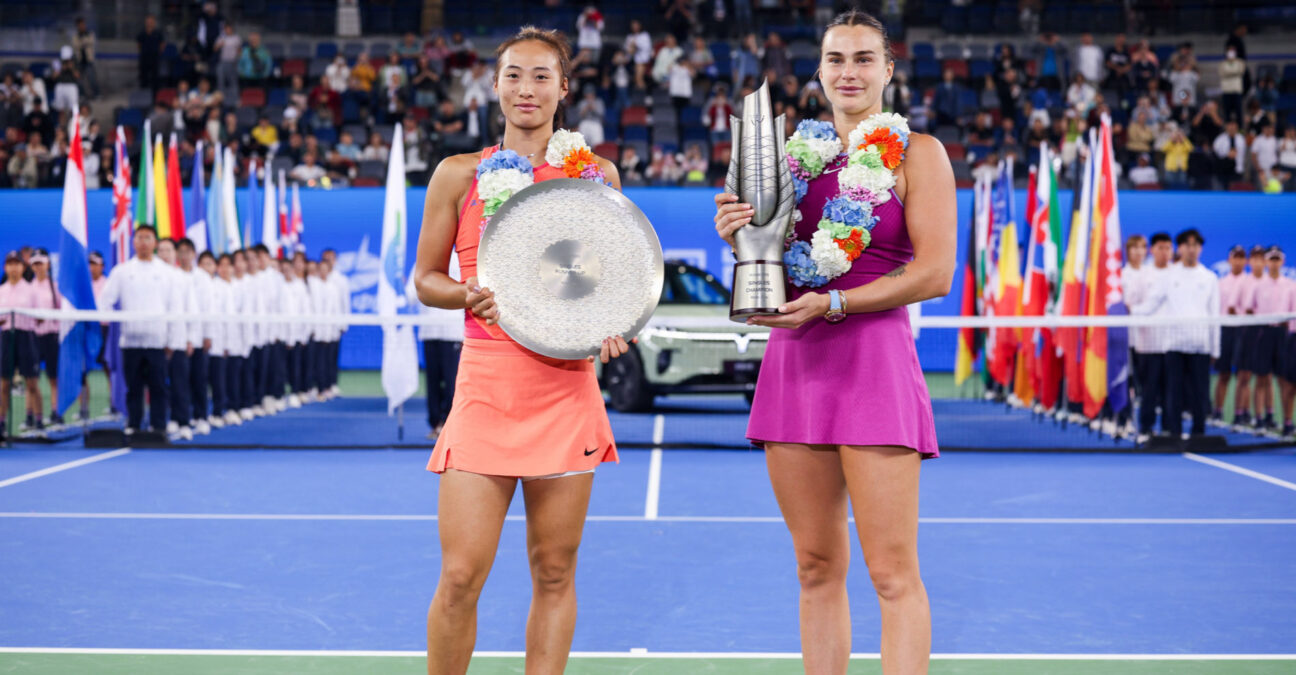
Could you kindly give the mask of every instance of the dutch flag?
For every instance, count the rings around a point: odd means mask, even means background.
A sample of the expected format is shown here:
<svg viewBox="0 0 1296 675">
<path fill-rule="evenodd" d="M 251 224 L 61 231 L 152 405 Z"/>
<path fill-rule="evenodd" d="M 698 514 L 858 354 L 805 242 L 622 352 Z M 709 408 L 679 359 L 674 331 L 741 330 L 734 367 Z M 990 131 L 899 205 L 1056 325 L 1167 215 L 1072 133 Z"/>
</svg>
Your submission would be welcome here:
<svg viewBox="0 0 1296 675">
<path fill-rule="evenodd" d="M 70 142 L 62 204 L 59 264 L 57 279 L 59 293 L 62 297 L 61 306 L 81 310 L 95 310 L 96 306 L 88 263 L 88 237 L 85 178 L 82 144 L 78 114 L 74 112 L 71 122 Z M 87 339 L 89 330 L 99 330 L 96 323 L 62 321 L 61 326 L 58 377 L 66 385 L 60 388 L 56 408 L 60 415 L 65 413 L 79 395 L 81 381 L 94 357 L 90 350 L 92 344 Z"/>
</svg>

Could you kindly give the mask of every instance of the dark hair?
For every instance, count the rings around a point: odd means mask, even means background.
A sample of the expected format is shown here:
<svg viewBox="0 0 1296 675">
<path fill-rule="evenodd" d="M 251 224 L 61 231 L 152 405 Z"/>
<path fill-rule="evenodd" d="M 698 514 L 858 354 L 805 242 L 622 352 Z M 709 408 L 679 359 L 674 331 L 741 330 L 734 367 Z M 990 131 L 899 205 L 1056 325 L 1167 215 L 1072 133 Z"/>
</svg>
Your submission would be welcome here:
<svg viewBox="0 0 1296 675">
<path fill-rule="evenodd" d="M 142 230 L 146 230 L 153 234 L 156 240 L 158 238 L 158 234 L 157 230 L 153 225 L 147 224 L 138 224 L 135 228 L 135 232 L 137 233 Z"/>
<path fill-rule="evenodd" d="M 177 248 L 187 247 L 192 250 L 197 250 L 194 243 L 190 238 L 185 237 L 180 239 L 176 241 Z"/>
<path fill-rule="evenodd" d="M 229 253 L 222 253 L 217 260 L 218 264 L 223 263 L 227 261 L 232 265 L 234 264 L 233 256 Z"/>
<path fill-rule="evenodd" d="M 496 58 L 494 80 L 498 81 L 502 57 L 507 50 L 516 44 L 527 41 L 535 41 L 543 43 L 554 51 L 557 57 L 561 79 L 570 82 L 571 70 L 571 51 L 567 37 L 560 30 L 547 30 L 531 25 L 525 25 L 517 32 L 499 44 L 495 53 Z M 554 130 L 558 129 L 565 124 L 566 103 L 565 98 L 559 100 L 554 118 Z"/>
<path fill-rule="evenodd" d="M 264 253 L 268 255 L 269 251 L 268 247 L 263 243 L 258 243 L 252 247 L 252 251 L 258 254 Z"/>
<path fill-rule="evenodd" d="M 856 8 L 851 8 L 839 14 L 831 20 L 824 30 L 825 37 L 831 28 L 841 26 L 864 26 L 875 30 L 881 35 L 884 53 L 888 62 L 894 61 L 893 50 L 884 24 L 873 15 Z M 822 49 L 822 37 L 820 45 Z"/>
<path fill-rule="evenodd" d="M 1179 233 L 1176 238 L 1176 245 L 1181 246 L 1186 243 L 1193 240 L 1200 245 L 1204 245 L 1204 239 L 1199 231 L 1194 228 L 1189 228 Z"/>
<path fill-rule="evenodd" d="M 175 247 L 176 247 L 176 240 L 170 237 L 164 238 L 159 238 L 158 243 L 159 247 L 163 243 L 168 243 Z"/>
<path fill-rule="evenodd" d="M 216 259 L 214 254 L 210 251 L 202 251 L 198 256 L 198 260 L 201 261 L 205 258 L 211 258 L 215 263 Z"/>
<path fill-rule="evenodd" d="M 1152 235 L 1150 239 L 1150 244 L 1154 245 L 1161 242 L 1171 243 L 1172 240 L 1169 234 L 1165 232 L 1157 232 Z"/>
</svg>

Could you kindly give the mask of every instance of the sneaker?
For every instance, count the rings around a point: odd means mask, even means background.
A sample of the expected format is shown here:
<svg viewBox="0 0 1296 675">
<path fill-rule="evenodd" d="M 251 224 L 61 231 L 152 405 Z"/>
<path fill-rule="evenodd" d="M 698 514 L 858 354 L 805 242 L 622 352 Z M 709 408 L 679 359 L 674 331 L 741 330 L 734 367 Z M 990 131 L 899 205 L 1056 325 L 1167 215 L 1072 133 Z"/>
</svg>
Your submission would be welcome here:
<svg viewBox="0 0 1296 675">
<path fill-rule="evenodd" d="M 239 410 L 237 414 L 243 421 L 250 421 L 255 418 L 250 408 L 244 408 Z"/>
<path fill-rule="evenodd" d="M 176 421 L 169 421 L 166 428 L 166 433 L 169 435 L 173 435 L 179 433 L 180 427 Z"/>
<path fill-rule="evenodd" d="M 124 434 L 129 437 L 135 434 L 136 430 L 131 427 L 124 427 Z"/>
<path fill-rule="evenodd" d="M 1109 420 L 1104 420 L 1101 426 L 1101 433 L 1112 438 L 1117 438 L 1117 426 L 1114 420 L 1108 419 Z"/>
<path fill-rule="evenodd" d="M 63 416 L 58 414 L 52 414 L 50 418 L 50 425 L 64 426 L 65 422 Z"/>
<path fill-rule="evenodd" d="M 1150 441 L 1150 435 L 1145 433 L 1138 433 L 1135 439 L 1135 443 L 1140 446 L 1145 445 Z"/>
<path fill-rule="evenodd" d="M 218 429 L 225 427 L 225 422 L 223 416 L 214 414 L 208 417 L 207 421 L 210 427 Z"/>
<path fill-rule="evenodd" d="M 193 440 L 193 432 L 190 427 L 186 426 L 182 427 L 179 427 L 175 433 L 169 433 L 168 438 L 173 441 L 178 440 L 184 440 L 189 441 Z"/>
<path fill-rule="evenodd" d="M 206 435 L 210 434 L 212 427 L 206 420 L 198 420 L 194 426 L 194 433 L 198 435 Z"/>
<path fill-rule="evenodd" d="M 263 417 L 267 415 L 266 409 L 260 405 L 254 405 L 250 410 L 252 415 L 256 417 Z"/>
<path fill-rule="evenodd" d="M 341 396 L 341 392 L 340 388 L 337 384 L 331 385 L 330 391 L 334 397 Z"/>
<path fill-rule="evenodd" d="M 296 393 L 289 395 L 287 405 L 291 408 L 302 408 L 302 402 L 299 396 Z"/>
<path fill-rule="evenodd" d="M 243 421 L 237 412 L 231 409 L 226 412 L 223 419 L 227 423 L 231 425 L 241 425 Z"/>
<path fill-rule="evenodd" d="M 1284 423 L 1281 434 L 1282 437 L 1289 437 L 1296 433 L 1296 425 L 1289 423 Z"/>
<path fill-rule="evenodd" d="M 1120 437 L 1126 439 L 1131 439 L 1137 437 L 1137 429 L 1134 423 L 1131 421 L 1126 423 L 1126 425 L 1119 430 Z"/>
<path fill-rule="evenodd" d="M 267 394 L 262 398 L 260 406 L 263 410 L 273 412 L 273 404 L 274 398 Z"/>
</svg>

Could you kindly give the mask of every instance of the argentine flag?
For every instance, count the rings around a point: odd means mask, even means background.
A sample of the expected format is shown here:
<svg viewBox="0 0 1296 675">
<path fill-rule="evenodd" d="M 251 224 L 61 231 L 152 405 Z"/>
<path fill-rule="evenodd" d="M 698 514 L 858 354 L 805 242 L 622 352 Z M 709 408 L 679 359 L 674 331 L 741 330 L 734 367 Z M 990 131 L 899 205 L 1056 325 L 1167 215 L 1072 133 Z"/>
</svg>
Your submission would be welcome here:
<svg viewBox="0 0 1296 675">
<path fill-rule="evenodd" d="M 96 310 L 96 304 L 88 264 L 88 236 L 85 177 L 81 136 L 79 124 L 79 113 L 74 112 L 71 122 L 70 142 L 62 204 L 59 267 L 57 274 L 58 291 L 62 298 L 60 307 L 82 310 Z M 91 345 L 87 338 L 88 331 L 99 331 L 98 323 L 62 321 L 61 326 L 58 377 L 65 384 L 60 388 L 56 408 L 59 414 L 64 414 L 80 394 L 80 383 L 95 355 L 90 350 Z"/>
</svg>

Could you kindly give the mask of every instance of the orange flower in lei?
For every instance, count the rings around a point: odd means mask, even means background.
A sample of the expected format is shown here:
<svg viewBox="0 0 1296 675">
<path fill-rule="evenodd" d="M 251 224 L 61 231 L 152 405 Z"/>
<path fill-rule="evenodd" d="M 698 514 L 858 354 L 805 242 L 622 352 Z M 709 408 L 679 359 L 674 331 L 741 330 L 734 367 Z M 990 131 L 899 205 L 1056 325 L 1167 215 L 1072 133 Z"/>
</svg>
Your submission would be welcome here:
<svg viewBox="0 0 1296 675">
<path fill-rule="evenodd" d="M 835 243 L 846 253 L 848 259 L 852 262 L 859 258 L 866 248 L 866 245 L 862 238 L 861 229 L 855 228 L 847 239 L 834 239 Z"/>
<path fill-rule="evenodd" d="M 564 162 L 563 167 L 565 175 L 571 178 L 580 178 L 586 166 L 592 164 L 597 164 L 597 159 L 589 149 L 584 148 L 580 148 L 569 153 Z"/>
<path fill-rule="evenodd" d="M 888 169 L 894 170 L 900 163 L 903 158 L 904 147 L 899 137 L 887 128 L 878 128 L 866 136 L 862 142 L 856 148 L 864 149 L 871 145 L 876 145 L 882 160 L 883 165 Z"/>
</svg>

